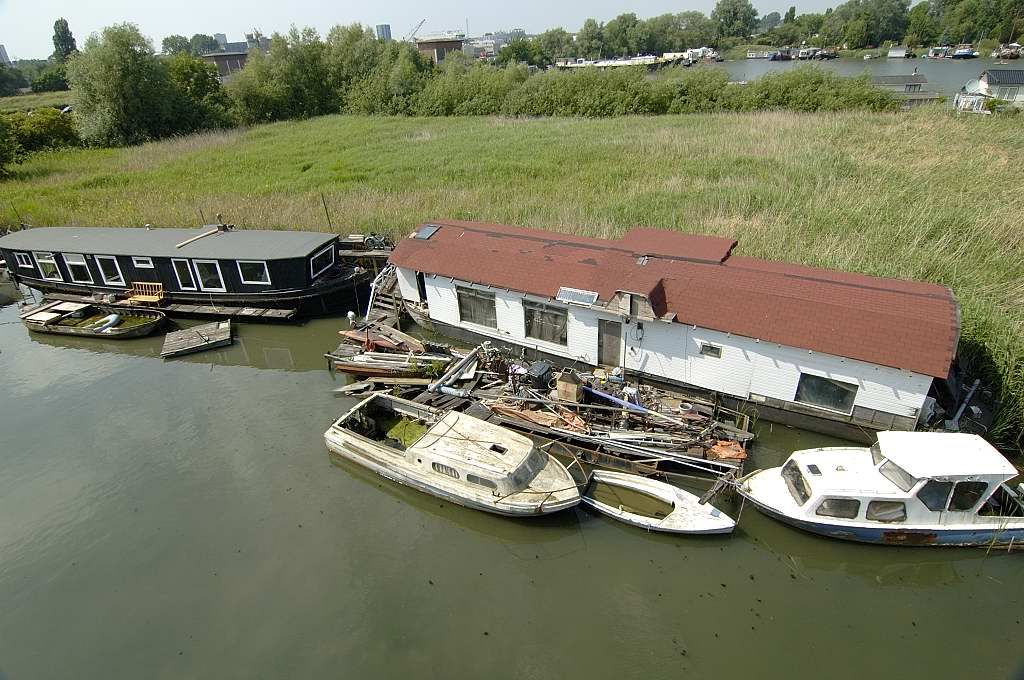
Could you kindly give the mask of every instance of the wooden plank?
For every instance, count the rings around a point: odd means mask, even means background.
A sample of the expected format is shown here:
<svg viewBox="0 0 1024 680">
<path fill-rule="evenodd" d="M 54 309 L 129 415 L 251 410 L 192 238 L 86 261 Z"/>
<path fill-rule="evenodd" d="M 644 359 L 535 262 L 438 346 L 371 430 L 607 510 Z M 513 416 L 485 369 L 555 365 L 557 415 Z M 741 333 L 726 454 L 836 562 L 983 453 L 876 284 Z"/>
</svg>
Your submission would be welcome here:
<svg viewBox="0 0 1024 680">
<path fill-rule="evenodd" d="M 413 386 L 424 386 L 428 385 L 432 382 L 432 378 L 412 378 L 390 377 L 372 377 L 367 381 L 375 384 L 386 385 Z"/>
<path fill-rule="evenodd" d="M 169 358 L 206 350 L 227 345 L 232 342 L 231 321 L 225 320 L 201 325 L 167 334 L 161 353 L 162 357 Z"/>
</svg>

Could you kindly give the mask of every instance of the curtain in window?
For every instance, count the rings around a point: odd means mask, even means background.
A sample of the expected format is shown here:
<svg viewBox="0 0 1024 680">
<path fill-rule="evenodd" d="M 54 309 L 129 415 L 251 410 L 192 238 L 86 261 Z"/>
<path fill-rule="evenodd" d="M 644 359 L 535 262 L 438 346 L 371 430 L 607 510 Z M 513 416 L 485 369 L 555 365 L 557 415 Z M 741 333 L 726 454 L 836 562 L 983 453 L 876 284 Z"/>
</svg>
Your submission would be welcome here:
<svg viewBox="0 0 1024 680">
<path fill-rule="evenodd" d="M 456 292 L 458 300 L 460 321 L 496 328 L 495 294 L 468 288 L 457 287 Z"/>
<path fill-rule="evenodd" d="M 527 337 L 562 345 L 567 345 L 567 309 L 558 307 L 553 307 L 538 303 L 524 301 L 525 331 Z"/>
</svg>

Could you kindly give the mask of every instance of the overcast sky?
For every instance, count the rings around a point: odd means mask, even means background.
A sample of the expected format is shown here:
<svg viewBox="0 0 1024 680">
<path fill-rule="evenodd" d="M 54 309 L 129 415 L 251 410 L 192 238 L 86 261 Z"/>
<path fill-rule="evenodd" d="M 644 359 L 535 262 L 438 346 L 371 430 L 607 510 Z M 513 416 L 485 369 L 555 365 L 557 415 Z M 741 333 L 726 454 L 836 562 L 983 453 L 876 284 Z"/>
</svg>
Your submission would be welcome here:
<svg viewBox="0 0 1024 680">
<path fill-rule="evenodd" d="M 159 50 L 162 38 L 170 34 L 225 33 L 229 40 L 243 40 L 244 33 L 256 27 L 265 34 L 287 30 L 292 24 L 313 26 L 323 32 L 338 23 L 391 24 L 394 38 L 400 38 L 422 18 L 427 18 L 421 33 L 458 29 L 464 31 L 467 18 L 471 35 L 504 28 L 521 27 L 532 33 L 560 25 L 570 31 L 578 29 L 588 16 L 604 21 L 629 10 L 642 17 L 694 9 L 710 13 L 715 0 L 693 0 L 685 6 L 670 0 L 580 0 L 524 0 L 497 3 L 461 0 L 437 0 L 427 3 L 410 0 L 376 0 L 360 3 L 319 0 L 247 0 L 243 2 L 197 0 L 0 0 L 0 43 L 5 45 L 10 58 L 46 58 L 52 51 L 52 24 L 58 17 L 65 16 L 80 46 L 88 35 L 109 24 L 126 21 L 137 24 Z M 784 11 L 792 0 L 753 0 L 759 12 Z M 820 11 L 835 3 L 828 0 L 808 0 L 797 11 Z"/>
</svg>

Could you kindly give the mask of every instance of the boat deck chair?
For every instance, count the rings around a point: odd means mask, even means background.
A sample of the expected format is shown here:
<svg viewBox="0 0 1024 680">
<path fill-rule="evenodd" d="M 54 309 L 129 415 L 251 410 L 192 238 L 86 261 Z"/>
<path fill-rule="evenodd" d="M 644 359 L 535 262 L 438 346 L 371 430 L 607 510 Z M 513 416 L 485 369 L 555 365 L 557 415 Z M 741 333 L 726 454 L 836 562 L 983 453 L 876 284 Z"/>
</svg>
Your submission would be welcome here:
<svg viewBox="0 0 1024 680">
<path fill-rule="evenodd" d="M 160 305 L 164 299 L 165 295 L 164 286 L 160 283 L 134 282 L 129 292 L 129 296 L 127 299 L 128 305 L 143 304 L 151 304 Z"/>
</svg>

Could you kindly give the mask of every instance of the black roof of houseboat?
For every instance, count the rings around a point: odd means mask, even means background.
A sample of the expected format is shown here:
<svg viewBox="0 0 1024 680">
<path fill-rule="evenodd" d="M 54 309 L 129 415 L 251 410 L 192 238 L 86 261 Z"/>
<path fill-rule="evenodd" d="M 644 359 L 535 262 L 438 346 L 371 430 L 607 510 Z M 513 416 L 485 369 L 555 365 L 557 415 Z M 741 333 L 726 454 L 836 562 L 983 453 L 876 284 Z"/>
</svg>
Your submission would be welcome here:
<svg viewBox="0 0 1024 680">
<path fill-rule="evenodd" d="M 271 260 L 303 258 L 335 239 L 337 234 L 313 232 L 262 230 L 217 230 L 217 224 L 196 229 L 109 227 L 43 227 L 21 230 L 0 238 L 0 247 L 15 250 L 54 251 L 74 253 L 156 257 L 182 257 L 187 258 Z M 179 247 L 184 242 L 204 234 L 209 234 Z"/>
<path fill-rule="evenodd" d="M 988 69 L 983 73 L 987 75 L 987 80 L 990 84 L 1003 85 L 1024 85 L 1024 69 Z"/>
</svg>

